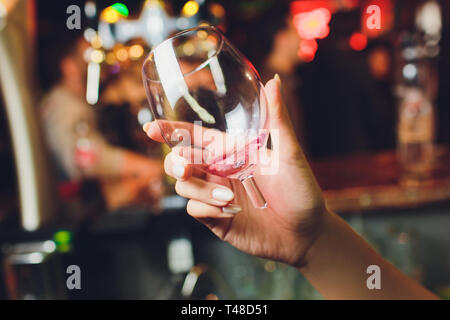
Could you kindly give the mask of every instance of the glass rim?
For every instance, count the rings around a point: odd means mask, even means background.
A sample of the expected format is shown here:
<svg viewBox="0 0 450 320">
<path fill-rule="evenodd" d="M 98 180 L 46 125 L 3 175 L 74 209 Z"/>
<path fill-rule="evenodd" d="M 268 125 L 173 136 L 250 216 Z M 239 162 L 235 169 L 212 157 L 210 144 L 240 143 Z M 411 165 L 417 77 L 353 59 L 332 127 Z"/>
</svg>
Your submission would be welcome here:
<svg viewBox="0 0 450 320">
<path fill-rule="evenodd" d="M 163 41 L 154 47 L 147 56 L 145 60 L 144 64 L 142 68 L 142 73 L 146 80 L 154 82 L 161 82 L 158 80 L 152 79 L 148 77 L 144 69 L 146 64 L 150 57 L 154 56 L 154 52 L 163 44 L 178 38 L 188 33 L 196 31 L 203 30 L 214 31 L 219 37 L 220 42 L 217 46 L 217 50 L 215 50 L 214 54 L 204 61 L 198 66 L 192 70 L 183 74 L 183 77 L 189 76 L 189 75 L 201 70 L 215 57 L 222 51 L 223 45 L 225 41 L 223 33 L 219 29 L 212 25 L 200 25 L 195 27 L 183 30 L 168 38 Z"/>
</svg>

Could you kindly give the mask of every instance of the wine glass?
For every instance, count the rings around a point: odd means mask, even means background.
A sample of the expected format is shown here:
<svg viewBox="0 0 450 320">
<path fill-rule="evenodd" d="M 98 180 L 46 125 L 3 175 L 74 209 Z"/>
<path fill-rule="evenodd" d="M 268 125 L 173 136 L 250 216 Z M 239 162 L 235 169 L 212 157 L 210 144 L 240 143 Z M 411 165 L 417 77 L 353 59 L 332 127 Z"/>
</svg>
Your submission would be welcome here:
<svg viewBox="0 0 450 320">
<path fill-rule="evenodd" d="M 143 66 L 143 79 L 151 109 L 165 141 L 174 152 L 205 172 L 227 178 L 240 180 L 255 208 L 267 208 L 267 203 L 255 182 L 253 176 L 260 152 L 265 150 L 268 137 L 268 109 L 266 96 L 258 74 L 252 65 L 225 37 L 218 29 L 212 26 L 199 26 L 179 33 L 161 43 L 151 51 Z"/>
</svg>

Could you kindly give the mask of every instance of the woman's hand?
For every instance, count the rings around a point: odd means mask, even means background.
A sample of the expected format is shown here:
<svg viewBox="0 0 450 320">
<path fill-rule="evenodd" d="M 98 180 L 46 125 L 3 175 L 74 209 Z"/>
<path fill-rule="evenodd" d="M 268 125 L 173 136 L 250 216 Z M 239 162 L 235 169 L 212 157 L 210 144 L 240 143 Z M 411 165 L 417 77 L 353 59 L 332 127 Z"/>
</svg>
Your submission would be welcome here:
<svg viewBox="0 0 450 320">
<path fill-rule="evenodd" d="M 257 170 L 254 177 L 268 203 L 268 208 L 263 210 L 254 208 L 240 182 L 206 174 L 200 171 L 172 152 L 165 158 L 165 170 L 167 174 L 177 179 L 176 191 L 179 195 L 189 199 L 187 210 L 189 214 L 207 226 L 220 238 L 246 253 L 283 262 L 299 267 L 305 263 L 304 258 L 307 252 L 319 234 L 326 211 L 322 193 L 313 175 L 306 159 L 296 138 L 280 93 L 280 80 L 276 75 L 265 87 L 270 109 L 270 127 L 272 135 L 272 150 L 269 155 L 269 161 L 279 161 L 278 171 L 270 175 L 263 175 Z M 150 123 L 143 127 L 149 137 L 160 142 L 164 142 L 157 123 Z"/>
</svg>

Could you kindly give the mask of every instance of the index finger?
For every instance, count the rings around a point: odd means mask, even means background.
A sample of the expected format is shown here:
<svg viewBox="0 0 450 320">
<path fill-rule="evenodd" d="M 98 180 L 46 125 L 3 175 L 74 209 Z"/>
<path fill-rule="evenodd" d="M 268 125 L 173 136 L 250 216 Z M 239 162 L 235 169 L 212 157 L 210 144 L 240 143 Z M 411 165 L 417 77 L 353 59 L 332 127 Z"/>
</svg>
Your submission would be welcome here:
<svg viewBox="0 0 450 320">
<path fill-rule="evenodd" d="M 200 125 L 182 121 L 157 120 L 147 123 L 143 126 L 143 130 L 147 133 L 148 137 L 158 142 L 163 143 L 173 144 L 174 142 L 179 143 L 177 131 L 182 130 L 189 134 L 195 144 L 196 140 L 198 144 L 202 140 L 203 136 L 206 130 L 211 130 L 210 128 L 204 127 Z"/>
</svg>

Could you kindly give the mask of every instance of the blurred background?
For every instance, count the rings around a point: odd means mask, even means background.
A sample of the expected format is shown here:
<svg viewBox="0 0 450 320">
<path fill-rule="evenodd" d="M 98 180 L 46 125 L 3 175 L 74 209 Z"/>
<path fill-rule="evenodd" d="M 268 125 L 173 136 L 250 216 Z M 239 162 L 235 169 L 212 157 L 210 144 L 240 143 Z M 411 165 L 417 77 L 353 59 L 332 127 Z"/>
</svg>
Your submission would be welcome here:
<svg viewBox="0 0 450 320">
<path fill-rule="evenodd" d="M 326 196 L 328 206 L 343 217 L 385 257 L 403 271 L 443 298 L 450 298 L 450 79 L 450 2 L 443 0 L 292 0 L 184 0 L 162 1 L 153 0 L 93 1 L 0 0 L 0 299 L 322 299 L 296 270 L 285 265 L 249 256 L 216 239 L 209 231 L 185 213 L 185 200 L 174 195 L 173 182 L 163 174 L 162 159 L 168 148 L 149 141 L 140 127 L 152 119 L 141 80 L 141 67 L 150 49 L 178 31 L 205 23 L 215 25 L 250 59 L 265 83 L 278 72 L 283 84 L 283 94 L 298 137 Z M 66 267 L 77 264 L 82 271 L 81 290 L 68 290 L 66 286 Z M 182 49 L 186 55 L 196 50 L 188 44 Z"/>
</svg>

